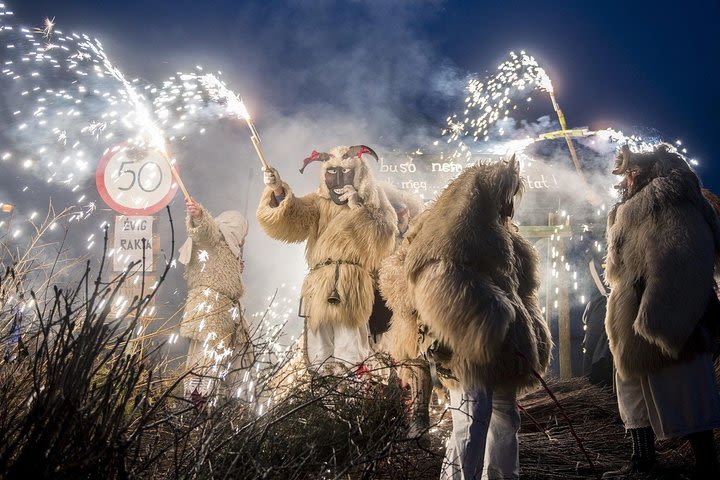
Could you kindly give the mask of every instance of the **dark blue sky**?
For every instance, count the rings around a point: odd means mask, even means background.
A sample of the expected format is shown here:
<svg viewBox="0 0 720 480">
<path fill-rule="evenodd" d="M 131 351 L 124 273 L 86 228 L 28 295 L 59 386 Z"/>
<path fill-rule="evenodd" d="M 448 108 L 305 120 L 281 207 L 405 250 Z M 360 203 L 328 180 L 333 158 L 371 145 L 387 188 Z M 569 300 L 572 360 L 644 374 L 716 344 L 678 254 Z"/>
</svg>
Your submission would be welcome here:
<svg viewBox="0 0 720 480">
<path fill-rule="evenodd" d="M 463 78 L 466 73 L 492 71 L 510 49 L 526 49 L 547 68 L 555 84 L 558 97 L 571 125 L 656 128 L 667 140 L 682 139 L 692 155 L 701 161 L 700 172 L 706 184 L 720 191 L 720 169 L 714 165 L 715 153 L 720 147 L 715 121 L 720 100 L 718 81 L 720 4 L 717 0 L 657 1 L 416 1 L 251 1 L 126 0 L 121 2 L 99 2 L 95 0 L 24 0 L 10 3 L 23 24 L 40 24 L 45 16 L 56 17 L 59 28 L 92 33 L 103 40 L 107 51 L 132 75 L 158 81 L 179 69 L 188 70 L 197 63 L 227 71 L 227 78 L 246 95 L 285 114 L 306 110 L 318 116 L 317 104 L 347 105 L 349 113 L 361 108 L 365 97 L 369 107 L 388 102 L 401 118 L 443 110 L 443 79 Z M 447 75 L 429 74 L 443 69 Z"/>
</svg>

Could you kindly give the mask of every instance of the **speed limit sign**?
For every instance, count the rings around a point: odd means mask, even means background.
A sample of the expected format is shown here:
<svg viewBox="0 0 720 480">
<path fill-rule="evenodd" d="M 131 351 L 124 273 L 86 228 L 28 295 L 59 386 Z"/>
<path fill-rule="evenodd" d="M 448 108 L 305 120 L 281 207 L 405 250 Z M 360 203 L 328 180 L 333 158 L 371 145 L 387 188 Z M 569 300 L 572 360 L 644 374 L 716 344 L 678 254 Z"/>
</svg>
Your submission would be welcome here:
<svg viewBox="0 0 720 480">
<path fill-rule="evenodd" d="M 152 149 L 144 149 L 125 144 L 111 149 L 102 157 L 96 172 L 96 185 L 100 195 L 107 205 L 117 212 L 126 215 L 150 215 L 157 212 L 166 206 L 173 198 L 178 188 L 178 184 L 174 180 L 168 160 L 162 152 Z"/>
</svg>

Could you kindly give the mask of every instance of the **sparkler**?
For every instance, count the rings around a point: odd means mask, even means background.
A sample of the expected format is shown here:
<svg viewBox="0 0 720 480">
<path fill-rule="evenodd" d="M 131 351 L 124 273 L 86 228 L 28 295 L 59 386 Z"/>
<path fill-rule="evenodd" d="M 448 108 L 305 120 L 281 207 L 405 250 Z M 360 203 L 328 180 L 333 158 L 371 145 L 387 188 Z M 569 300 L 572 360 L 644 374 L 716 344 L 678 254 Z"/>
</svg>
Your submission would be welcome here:
<svg viewBox="0 0 720 480">
<path fill-rule="evenodd" d="M 205 113 L 208 99 L 213 102 L 224 107 L 220 117 L 231 116 L 245 120 L 251 134 L 251 141 L 264 169 L 270 168 L 260 145 L 260 138 L 253 121 L 243 101 L 221 80 L 215 74 L 189 73 L 180 72 L 163 82 L 161 89 L 151 88 L 151 93 L 155 94 L 154 104 L 156 116 L 165 127 L 179 133 L 185 131 L 188 126 L 188 121 Z M 200 66 L 196 66 L 199 73 L 204 69 Z M 199 133 L 204 134 L 206 129 L 200 128 Z"/>
<path fill-rule="evenodd" d="M 175 181 L 187 198 L 187 192 L 163 132 L 154 121 L 145 99 L 137 90 L 137 80 L 129 81 L 121 71 L 113 65 L 99 41 L 82 34 L 64 34 L 55 28 L 54 19 L 46 18 L 43 28 L 29 29 L 8 22 L 0 27 L 0 37 L 7 38 L 5 46 L 10 54 L 3 63 L 2 74 L 13 82 L 12 89 L 17 91 L 18 106 L 14 112 L 20 134 L 24 136 L 18 143 L 22 145 L 43 145 L 22 162 L 23 167 L 36 173 L 47 175 L 47 182 L 59 181 L 77 190 L 90 165 L 87 159 L 84 137 L 89 134 L 99 141 L 112 141 L 120 129 L 133 132 L 127 143 L 154 148 L 163 153 Z M 77 171 L 70 171 L 64 179 L 60 179 L 60 172 L 75 166 Z M 12 13 L 0 10 L 0 18 L 6 19 Z M 59 152 L 54 155 L 48 149 L 56 146 Z"/>
<path fill-rule="evenodd" d="M 186 199 L 191 198 L 180 175 L 175 166 L 176 160 L 172 156 L 169 146 L 164 133 L 153 120 L 150 112 L 145 105 L 144 99 L 137 91 L 120 70 L 111 63 L 108 57 L 105 53 L 99 41 L 95 40 L 94 42 L 87 42 L 85 45 L 102 60 L 106 71 L 119 81 L 120 81 L 130 102 L 134 109 L 135 115 L 135 119 L 143 136 L 141 143 L 145 144 L 162 152 L 162 157 L 166 160 L 171 172 L 183 194 Z"/>
<path fill-rule="evenodd" d="M 578 159 L 576 151 L 567 129 L 565 117 L 558 103 L 551 83 L 548 76 L 543 69 L 543 73 L 548 80 L 547 85 L 549 85 L 549 90 L 546 86 L 546 90 L 549 94 L 552 104 L 557 116 L 572 159 L 578 174 L 585 180 L 580 163 Z"/>
<path fill-rule="evenodd" d="M 55 18 L 49 19 L 47 16 L 44 21 L 44 28 L 38 28 L 34 29 L 35 33 L 41 33 L 44 39 L 49 40 L 52 35 L 55 24 Z"/>
<path fill-rule="evenodd" d="M 467 107 L 464 112 L 465 117 L 459 121 L 457 114 L 447 118 L 448 127 L 442 134 L 451 133 L 448 142 L 459 141 L 458 153 L 464 152 L 469 157 L 471 153 L 460 137 L 471 134 L 475 142 L 482 137 L 485 142 L 489 140 L 491 127 L 501 118 L 508 118 L 512 110 L 516 110 L 519 105 L 512 103 L 528 88 L 538 88 L 549 95 L 562 130 L 567 130 L 565 117 L 558 103 L 550 77 L 534 58 L 522 50 L 519 55 L 510 51 L 510 59 L 500 64 L 498 68 L 499 72 L 484 82 L 474 79 L 468 83 L 469 96 L 464 100 Z M 585 180 L 570 134 L 563 134 L 578 175 Z M 479 115 L 475 118 L 471 118 L 470 111 L 476 109 Z M 526 101 L 532 101 L 531 97 L 527 97 Z M 501 128 L 499 135 L 505 134 Z"/>
<path fill-rule="evenodd" d="M 260 138 L 250 115 L 243 101 L 233 92 L 218 78 L 212 74 L 200 76 L 199 80 L 208 90 L 214 100 L 224 102 L 229 113 L 245 120 L 250 131 L 251 135 L 251 141 L 260 160 L 264 171 L 271 169 L 260 147 Z"/>
</svg>

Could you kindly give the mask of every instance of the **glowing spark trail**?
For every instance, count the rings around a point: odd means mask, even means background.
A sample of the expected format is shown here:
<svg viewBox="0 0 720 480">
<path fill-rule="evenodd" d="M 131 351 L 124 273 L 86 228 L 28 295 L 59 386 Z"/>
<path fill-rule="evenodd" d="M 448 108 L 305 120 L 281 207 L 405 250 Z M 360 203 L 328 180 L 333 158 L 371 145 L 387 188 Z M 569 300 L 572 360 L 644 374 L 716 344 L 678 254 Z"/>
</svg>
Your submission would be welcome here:
<svg viewBox="0 0 720 480">
<path fill-rule="evenodd" d="M 156 115 L 165 126 L 177 131 L 185 128 L 185 121 L 200 113 L 205 106 L 205 101 L 210 101 L 222 106 L 224 111 L 220 116 L 229 116 L 245 120 L 251 134 L 251 141 L 262 164 L 263 168 L 270 168 L 261 149 L 259 135 L 250 115 L 243 101 L 221 80 L 215 74 L 179 73 L 165 81 L 161 90 L 154 100 Z M 197 67 L 198 71 L 202 71 L 202 67 Z M 170 121 L 177 121 L 171 126 Z"/>
<path fill-rule="evenodd" d="M 210 92 L 215 94 L 217 99 L 225 101 L 228 111 L 232 114 L 244 119 L 246 122 L 251 133 L 251 141 L 262 164 L 264 170 L 269 170 L 270 168 L 260 147 L 260 140 L 259 135 L 245 106 L 244 102 L 221 81 L 215 75 L 208 74 L 201 77 L 200 81 L 207 87 Z"/>
<path fill-rule="evenodd" d="M 469 96 L 465 99 L 466 107 L 461 121 L 456 114 L 447 119 L 448 127 L 442 134 L 451 133 L 448 142 L 459 141 L 458 154 L 463 151 L 468 158 L 472 153 L 460 138 L 470 134 L 475 142 L 482 137 L 484 141 L 489 141 L 492 126 L 500 119 L 508 118 L 512 110 L 516 110 L 518 106 L 513 100 L 528 90 L 537 88 L 549 94 L 551 100 L 562 130 L 567 130 L 565 118 L 556 98 L 550 77 L 534 58 L 522 50 L 518 56 L 515 52 L 510 52 L 509 59 L 498 66 L 499 72 L 483 82 L 473 78 L 468 84 Z M 585 179 L 574 147 L 570 135 L 564 135 L 575 167 L 579 175 Z M 472 119 L 470 113 L 476 110 L 478 116 Z M 498 134 L 503 135 L 502 129 Z M 527 101 L 532 99 L 528 96 Z"/>
<path fill-rule="evenodd" d="M 54 21 L 55 19 L 53 16 L 53 19 L 45 18 L 44 23 L 44 28 L 40 29 L 41 28 L 35 29 L 36 33 L 42 34 L 43 38 L 49 40 L 52 35 L 55 25 Z"/>
</svg>

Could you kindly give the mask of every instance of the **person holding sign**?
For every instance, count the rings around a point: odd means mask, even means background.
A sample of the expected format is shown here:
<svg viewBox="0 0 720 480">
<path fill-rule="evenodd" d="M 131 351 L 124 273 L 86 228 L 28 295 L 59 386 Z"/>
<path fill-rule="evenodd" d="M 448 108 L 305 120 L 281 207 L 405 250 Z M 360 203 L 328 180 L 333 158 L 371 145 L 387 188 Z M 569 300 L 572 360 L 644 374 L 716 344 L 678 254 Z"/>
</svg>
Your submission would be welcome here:
<svg viewBox="0 0 720 480">
<path fill-rule="evenodd" d="M 215 218 L 190 196 L 186 201 L 188 238 L 180 250 L 179 261 L 186 265 L 185 277 L 188 285 L 188 297 L 181 325 L 181 335 L 191 340 L 186 364 L 190 372 L 185 382 L 185 396 L 196 404 L 202 403 L 212 394 L 217 394 L 218 380 L 226 390 L 231 390 L 238 371 L 251 365 L 253 356 L 247 325 L 243 317 L 240 300 L 244 292 L 242 273 L 244 269 L 243 248 L 248 229 L 248 222 L 239 211 L 224 211 Z"/>
<path fill-rule="evenodd" d="M 364 153 L 378 158 L 373 150 L 363 145 L 336 147 L 324 153 L 314 152 L 305 160 L 303 170 L 310 162 L 321 161 L 320 185 L 317 191 L 301 197 L 296 197 L 289 185 L 281 180 L 277 170 L 268 167 L 264 169 L 265 188 L 256 215 L 261 226 L 270 237 L 290 243 L 307 242 L 306 255 L 309 271 L 302 288 L 302 313 L 305 317 L 305 347 L 308 366 L 312 372 L 333 372 L 337 370 L 356 369 L 358 374 L 367 370 L 363 363 L 371 353 L 368 341 L 368 323 L 375 299 L 374 276 L 382 260 L 393 251 L 397 232 L 397 217 L 385 194 L 375 183 L 370 167 L 362 157 Z"/>
</svg>

